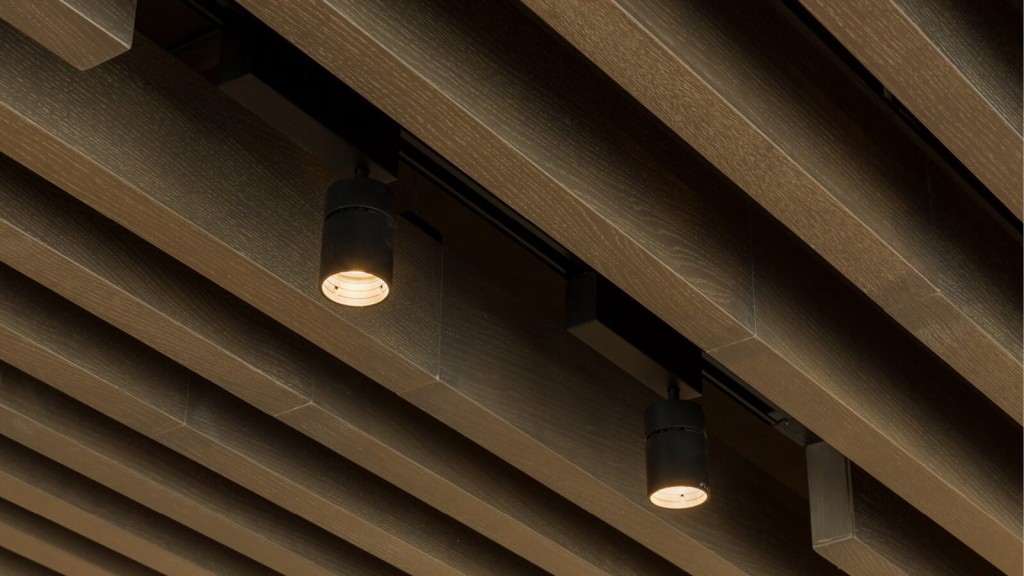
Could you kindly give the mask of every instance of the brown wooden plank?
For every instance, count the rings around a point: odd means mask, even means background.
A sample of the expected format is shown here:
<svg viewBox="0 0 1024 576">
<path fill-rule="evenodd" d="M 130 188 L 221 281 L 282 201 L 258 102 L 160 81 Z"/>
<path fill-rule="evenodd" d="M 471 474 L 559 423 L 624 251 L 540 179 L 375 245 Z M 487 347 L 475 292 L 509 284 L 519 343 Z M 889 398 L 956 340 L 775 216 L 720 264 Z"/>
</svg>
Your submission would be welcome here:
<svg viewBox="0 0 1024 576">
<path fill-rule="evenodd" d="M 715 320 L 702 306 L 704 301 L 679 293 L 684 286 L 711 294 L 746 275 L 726 265 L 713 273 L 732 274 L 732 280 L 718 280 L 716 285 L 686 282 L 688 269 L 670 258 L 649 262 L 634 252 L 635 248 L 659 255 L 674 251 L 707 255 L 728 253 L 727 244 L 706 245 L 714 237 L 687 227 L 693 216 L 674 212 L 666 190 L 682 195 L 680 184 L 649 168 L 654 164 L 693 167 L 691 179 L 707 189 L 707 202 L 732 198 L 730 185 L 699 169 L 707 166 L 677 143 L 669 160 L 660 144 L 658 123 L 638 115 L 613 85 L 595 78 L 587 67 L 510 11 L 457 2 L 405 3 L 400 10 L 382 4 L 356 7 L 324 1 L 303 10 L 284 9 L 281 3 L 253 1 L 245 5 L 508 203 L 697 343 L 709 349 L 708 329 Z M 964 439 L 948 428 L 931 430 L 937 441 L 902 445 L 919 426 L 911 419 L 892 418 L 889 406 L 868 404 L 864 415 L 847 403 L 827 403 L 830 411 L 810 414 L 811 427 L 958 536 L 1012 568 L 1018 566 L 1021 548 L 1020 498 L 999 473 L 990 480 L 999 488 L 987 494 L 964 494 L 942 479 L 958 476 L 962 460 L 999 460 L 1012 477 L 1018 468 L 999 447 L 1020 435 L 983 401 L 962 390 L 964 382 L 944 369 L 930 354 L 901 339 L 923 365 L 969 401 L 963 408 L 998 424 L 987 439 Z M 781 273 L 770 270 L 752 286 L 757 295 L 756 330 L 786 337 L 784 330 L 772 330 L 780 309 L 843 341 L 846 348 L 826 351 L 792 333 L 785 353 L 771 356 L 780 371 L 811 363 L 828 367 L 805 384 L 828 399 L 842 393 L 847 379 L 834 379 L 843 367 L 887 349 L 888 339 L 904 333 L 879 310 L 863 303 L 863 296 L 841 284 L 831 310 L 803 305 L 781 294 L 761 290 L 757 283 L 780 280 Z M 878 380 L 865 391 L 901 390 L 901 405 L 930 404 L 919 378 L 904 371 L 895 384 L 887 380 L 891 368 L 871 361 L 869 371 Z M 743 377 L 790 413 L 804 401 L 796 386 L 768 380 L 769 371 L 748 370 Z M 833 320 L 852 297 L 865 325 L 882 327 L 882 332 L 852 342 L 842 336 L 843 327 Z M 885 267 L 885 286 L 901 286 L 892 293 L 925 296 L 935 291 L 900 274 L 900 266 Z M 790 275 L 835 286 L 835 272 L 813 257 Z M 739 367 L 760 340 L 747 340 L 721 356 Z M 934 211 L 936 218 L 952 218 L 953 206 L 973 199 L 949 193 Z M 669 215 L 669 223 L 647 221 L 639 225 L 636 212 Z M 989 263 L 990 251 L 971 254 L 986 271 L 1001 266 Z M 1015 309 L 1020 304 L 999 291 L 989 299 Z M 774 229 L 753 242 L 775 243 L 785 232 Z M 1019 258 L 1006 258 L 1002 271 L 1013 275 Z M 951 418 L 959 412 L 955 403 L 945 403 L 941 414 Z M 750 219 L 739 210 L 730 225 Z M 630 177 L 608 174 L 608 170 L 625 169 Z M 888 440 L 880 445 L 866 440 L 880 436 Z M 998 282 L 1012 293 L 1019 285 Z M 662 229 L 664 235 L 654 238 L 651 231 Z M 947 254 L 967 257 L 961 249 Z M 768 292 L 779 302 L 765 301 Z"/>
<path fill-rule="evenodd" d="M 955 576 L 966 574 L 999 574 L 999 571 L 875 480 L 833 448 L 823 442 L 808 446 L 807 451 L 813 541 L 815 550 L 852 576 L 927 574 Z"/>
<path fill-rule="evenodd" d="M 984 399 L 914 339 L 841 278 L 806 274 L 818 258 L 764 212 L 754 217 L 755 276 L 758 280 L 759 328 L 757 337 L 709 353 L 739 377 L 757 384 L 761 391 L 876 478 L 889 480 L 888 487 L 1004 571 L 1014 574 L 1021 565 L 1021 442 L 1019 426 Z M 881 344 L 866 350 L 860 342 L 877 342 Z"/>
<path fill-rule="evenodd" d="M 102 63 L 128 50 L 132 43 L 137 0 L 0 0 L 0 17 L 80 70 L 84 70 Z"/>
<path fill-rule="evenodd" d="M 338 539 L 183 457 L 132 431 L 8 365 L 0 367 L 0 434 L 5 436 L 153 510 L 185 525 L 283 574 L 398 574 L 389 565 Z"/>
<path fill-rule="evenodd" d="M 117 576 L 122 575 L 155 576 L 160 574 L 63 527 L 0 498 L 0 540 L 6 548 L 15 553 L 58 572 L 84 576 Z"/>
<path fill-rule="evenodd" d="M 246 404 L 195 375 L 185 375 L 181 383 L 188 386 L 188 413 L 185 425 L 148 435 L 182 454 L 406 572 L 416 574 L 534 573 L 537 569 L 460 524 Z M 91 374 L 78 367 L 49 383 L 99 411 L 110 405 L 116 414 L 119 397 L 142 377 L 161 382 L 159 374 L 174 373 L 172 362 L 146 356 L 146 347 L 122 334 L 103 334 L 114 330 L 7 268 L 0 267 L 6 307 L 0 313 L 0 341 L 5 347 L 0 358 L 36 377 L 46 366 L 63 361 L 76 367 L 92 363 L 107 368 L 100 379 L 108 383 L 108 391 L 76 386 L 77 379 Z M 85 350 L 77 348 L 72 338 L 62 339 L 56 333 L 92 335 L 93 346 Z"/>
<path fill-rule="evenodd" d="M 864 0 L 856 2 L 830 2 L 819 0 L 802 0 L 803 5 L 979 178 L 1019 219 L 1024 217 L 1023 182 L 1020 167 L 1024 161 L 1022 136 L 1021 27 L 1020 13 L 999 2 L 968 2 L 960 0 L 921 1 L 917 0 Z"/>
<path fill-rule="evenodd" d="M 1022 362 L 1021 239 L 933 154 L 929 154 L 835 57 L 813 39 L 779 2 L 642 0 L 619 2 L 523 0 L 535 12 L 880 305 L 1019 422 L 1024 423 L 1024 369 Z M 917 80 L 936 75 L 914 57 L 893 57 L 875 32 L 863 33 L 861 24 L 885 28 L 889 23 L 873 7 L 890 1 L 834 2 L 811 0 L 825 11 L 862 14 L 845 27 L 862 44 L 891 56 L 900 70 L 915 69 L 914 74 L 900 74 L 901 82 L 936 100 L 958 107 L 960 90 L 943 90 Z M 1005 120 L 995 127 L 964 114 L 941 110 L 976 130 L 975 138 L 955 138 L 1011 178 L 1005 182 L 1018 202 L 1021 195 L 1021 136 Z M 1012 39 L 1016 46 L 1016 73 L 1005 77 L 1017 86 L 1016 107 L 1020 108 L 1020 33 Z M 997 10 L 992 2 L 982 13 Z M 975 10 L 965 3 L 960 12 Z M 909 0 L 894 3 L 928 4 Z"/>
<path fill-rule="evenodd" d="M 0 159 L 0 259 L 204 376 L 270 414 L 280 411 L 274 390 L 301 389 L 294 394 L 308 404 L 280 415 L 283 421 L 313 437 L 349 459 L 552 573 L 669 574 L 677 570 L 520 472 L 310 344 L 301 341 L 185 267 L 137 239 L 8 160 Z M 500 500 L 486 496 L 501 493 Z"/>
<path fill-rule="evenodd" d="M 0 548 L 0 570 L 4 574 L 8 574 L 14 576 L 60 576 L 58 573 L 14 553 L 4 548 Z"/>
<path fill-rule="evenodd" d="M 263 495 L 278 504 L 411 574 L 543 574 L 540 570 L 397 488 L 390 485 L 297 432 L 249 407 L 212 386 L 190 388 L 189 425 L 160 435 L 160 441 Z"/>
<path fill-rule="evenodd" d="M 4 437 L 0 437 L 0 493 L 13 504 L 90 539 L 100 545 L 166 575 L 263 574 L 270 575 L 274 572 L 127 498 Z"/>
<path fill-rule="evenodd" d="M 68 78 L 64 81 L 83 89 L 59 106 L 81 116 L 66 123 L 84 138 L 75 145 L 37 132 L 42 121 L 31 109 L 38 96 L 18 98 L 17 113 L 9 106 L 0 109 L 5 121 L 4 150 L 72 193 L 323 348 L 399 393 L 424 384 L 423 361 L 437 369 L 439 310 L 398 299 L 391 305 L 362 314 L 325 306 L 315 287 L 316 236 L 309 232 L 319 228 L 319 191 L 326 181 L 306 156 L 238 111 L 236 107 L 140 40 L 130 53 L 81 82 Z M 745 489 L 725 492 L 720 505 L 684 519 L 652 510 L 642 491 L 642 468 L 630 468 L 628 482 L 611 486 L 564 458 L 525 460 L 508 445 L 491 444 L 500 457 L 517 460 L 531 476 L 547 478 L 555 491 L 577 494 L 585 486 L 584 508 L 683 568 L 728 575 L 764 569 L 765 561 L 775 573 L 827 573 L 831 568 L 806 547 L 805 521 L 773 497 L 748 502 Z M 750 333 L 722 309 L 749 314 L 749 295 L 742 288 L 750 264 L 739 265 L 747 246 L 745 233 L 718 224 L 745 213 L 740 192 L 709 202 L 694 194 L 684 196 L 682 183 L 694 166 L 675 162 L 677 149 L 665 146 L 663 154 L 682 174 L 649 163 L 652 170 L 671 174 L 672 187 L 661 188 L 665 198 L 689 201 L 672 209 L 677 216 L 691 209 L 703 214 L 713 206 L 724 210 L 685 220 L 699 223 L 699 237 L 728 238 L 714 259 L 701 252 L 665 252 L 675 262 L 688 262 L 687 271 L 715 296 L 707 299 L 665 267 L 654 267 L 663 277 L 654 285 L 672 290 L 661 304 L 699 325 L 705 342 L 731 342 Z M 556 373 L 578 353 L 587 354 L 592 370 L 600 369 L 609 386 L 623 386 L 618 395 L 637 394 L 645 402 L 654 397 L 649 391 L 632 390 L 633 383 L 555 325 L 538 324 L 540 341 L 556 334 L 573 342 L 537 372 Z M 617 461 L 634 462 L 640 451 L 637 428 L 619 426 L 612 431 L 621 459 L 609 455 L 595 466 L 610 467 Z M 116 80 L 124 105 L 118 114 L 109 114 L 92 99 L 71 102 Z M 202 183 L 211 174 L 246 183 L 244 202 L 235 205 L 230 191 Z M 135 152 L 90 159 L 80 154 L 100 142 L 111 151 L 129 145 Z M 638 272 L 657 260 L 640 246 L 627 247 Z M 509 355 L 502 359 L 513 379 L 523 371 L 523 359 Z M 43 66 L 49 56 L 20 45 L 14 50 Z M 605 414 L 617 410 L 614 398 L 597 395 L 592 400 Z M 475 439 L 501 420 L 486 413 L 474 432 Z M 153 158 L 165 157 L 156 182 L 144 174 Z M 569 434 L 585 423 L 572 420 L 570 411 L 557 423 Z M 123 123 L 137 103 L 151 121 Z M 758 475 L 734 477 L 730 472 L 722 481 L 757 484 Z M 409 299 L 428 287 L 440 298 L 440 287 L 411 283 Z M 714 280 L 721 267 L 730 267 L 740 276 Z M 411 279 L 425 263 L 407 260 Z M 734 512 L 754 508 L 759 514 L 747 520 Z M 666 131 L 658 142 L 662 147 L 675 140 Z M 613 228 L 595 217 L 606 238 Z M 401 251 L 420 249 L 400 238 Z M 19 75 L 39 72 L 40 66 L 20 69 Z M 721 537 L 723 531 L 736 532 L 736 540 Z M 509 339 L 535 338 L 512 332 Z M 662 213 L 644 216 L 661 222 Z M 638 424 L 640 412 L 627 416 Z M 535 374 L 531 378 L 538 386 L 544 381 Z M 196 132 L 206 136 L 193 142 Z"/>
</svg>

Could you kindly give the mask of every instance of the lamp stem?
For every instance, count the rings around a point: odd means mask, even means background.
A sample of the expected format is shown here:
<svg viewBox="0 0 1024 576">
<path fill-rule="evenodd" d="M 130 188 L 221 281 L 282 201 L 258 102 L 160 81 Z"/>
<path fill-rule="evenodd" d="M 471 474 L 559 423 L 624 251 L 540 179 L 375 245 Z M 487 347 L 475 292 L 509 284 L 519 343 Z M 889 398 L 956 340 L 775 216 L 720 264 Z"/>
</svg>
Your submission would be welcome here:
<svg viewBox="0 0 1024 576">
<path fill-rule="evenodd" d="M 668 388 L 667 392 L 669 400 L 679 400 L 680 390 L 678 383 L 674 380 L 668 384 Z"/>
</svg>

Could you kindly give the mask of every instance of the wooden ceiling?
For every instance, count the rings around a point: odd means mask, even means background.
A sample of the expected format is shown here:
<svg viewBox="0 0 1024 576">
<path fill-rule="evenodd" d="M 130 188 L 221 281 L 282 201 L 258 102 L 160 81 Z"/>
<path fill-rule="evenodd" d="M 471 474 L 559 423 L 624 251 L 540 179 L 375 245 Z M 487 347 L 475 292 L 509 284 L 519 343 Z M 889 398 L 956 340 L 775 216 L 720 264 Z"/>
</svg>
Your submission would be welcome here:
<svg viewBox="0 0 1024 576">
<path fill-rule="evenodd" d="M 1024 571 L 1021 172 L 1021 17 L 1019 4 L 960 0 L 771 0 L 493 0 L 239 0 L 0 1 L 0 190 L 0 570 L 5 574 L 765 574 L 1019 574 Z M 323 299 L 317 286 L 323 191 L 344 174 L 221 91 L 210 72 L 224 27 L 212 10 L 264 23 L 539 230 L 703 350 L 706 356 L 822 439 L 805 450 L 705 383 L 703 398 L 710 433 L 712 498 L 702 507 L 674 512 L 651 507 L 645 494 L 642 414 L 660 396 L 565 330 L 564 277 L 404 163 L 392 185 L 412 217 L 397 219 L 394 290 L 384 304 L 348 310 Z"/>
</svg>

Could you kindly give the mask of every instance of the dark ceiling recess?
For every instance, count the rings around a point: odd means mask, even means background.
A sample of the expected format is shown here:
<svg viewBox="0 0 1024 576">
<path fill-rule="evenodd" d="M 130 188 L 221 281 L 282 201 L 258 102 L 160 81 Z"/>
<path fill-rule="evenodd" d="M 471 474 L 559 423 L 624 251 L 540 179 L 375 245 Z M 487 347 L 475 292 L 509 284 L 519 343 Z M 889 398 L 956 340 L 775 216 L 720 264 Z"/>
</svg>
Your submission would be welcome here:
<svg viewBox="0 0 1024 576">
<path fill-rule="evenodd" d="M 822 25 L 814 17 L 798 0 L 782 0 L 782 2 L 796 17 L 809 30 L 839 58 L 845 65 L 868 89 L 882 100 L 895 114 L 926 146 L 932 150 L 965 181 L 1006 224 L 1020 235 L 1024 230 L 1024 225 L 1008 207 L 998 198 L 921 122 L 893 95 L 884 86 L 853 54 Z M 1020 11 L 1019 3 L 1015 8 Z"/>
<path fill-rule="evenodd" d="M 252 19 L 229 24 L 223 32 L 220 69 L 221 83 L 226 83 L 251 74 L 362 153 L 392 176 L 397 175 L 399 159 L 398 155 L 401 127 L 389 117 L 263 24 Z"/>
</svg>

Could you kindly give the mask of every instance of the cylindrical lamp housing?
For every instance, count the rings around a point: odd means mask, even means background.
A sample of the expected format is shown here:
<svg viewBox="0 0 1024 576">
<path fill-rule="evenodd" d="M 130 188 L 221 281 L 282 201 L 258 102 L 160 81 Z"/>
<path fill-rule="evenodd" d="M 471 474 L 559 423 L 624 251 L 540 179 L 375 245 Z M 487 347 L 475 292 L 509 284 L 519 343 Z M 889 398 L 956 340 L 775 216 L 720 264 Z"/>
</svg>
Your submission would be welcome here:
<svg viewBox="0 0 1024 576">
<path fill-rule="evenodd" d="M 708 457 L 703 408 L 695 402 L 673 399 L 652 404 L 645 413 L 647 480 L 649 498 L 653 505 L 665 508 L 688 508 L 702 504 L 708 499 L 710 492 L 707 480 Z"/>
<path fill-rule="evenodd" d="M 359 173 L 352 178 L 337 182 L 330 187 L 326 195 L 321 253 L 320 278 L 322 293 L 331 300 L 346 306 L 367 306 L 381 302 L 388 296 L 392 286 L 394 234 L 394 195 L 385 184 Z"/>
</svg>

